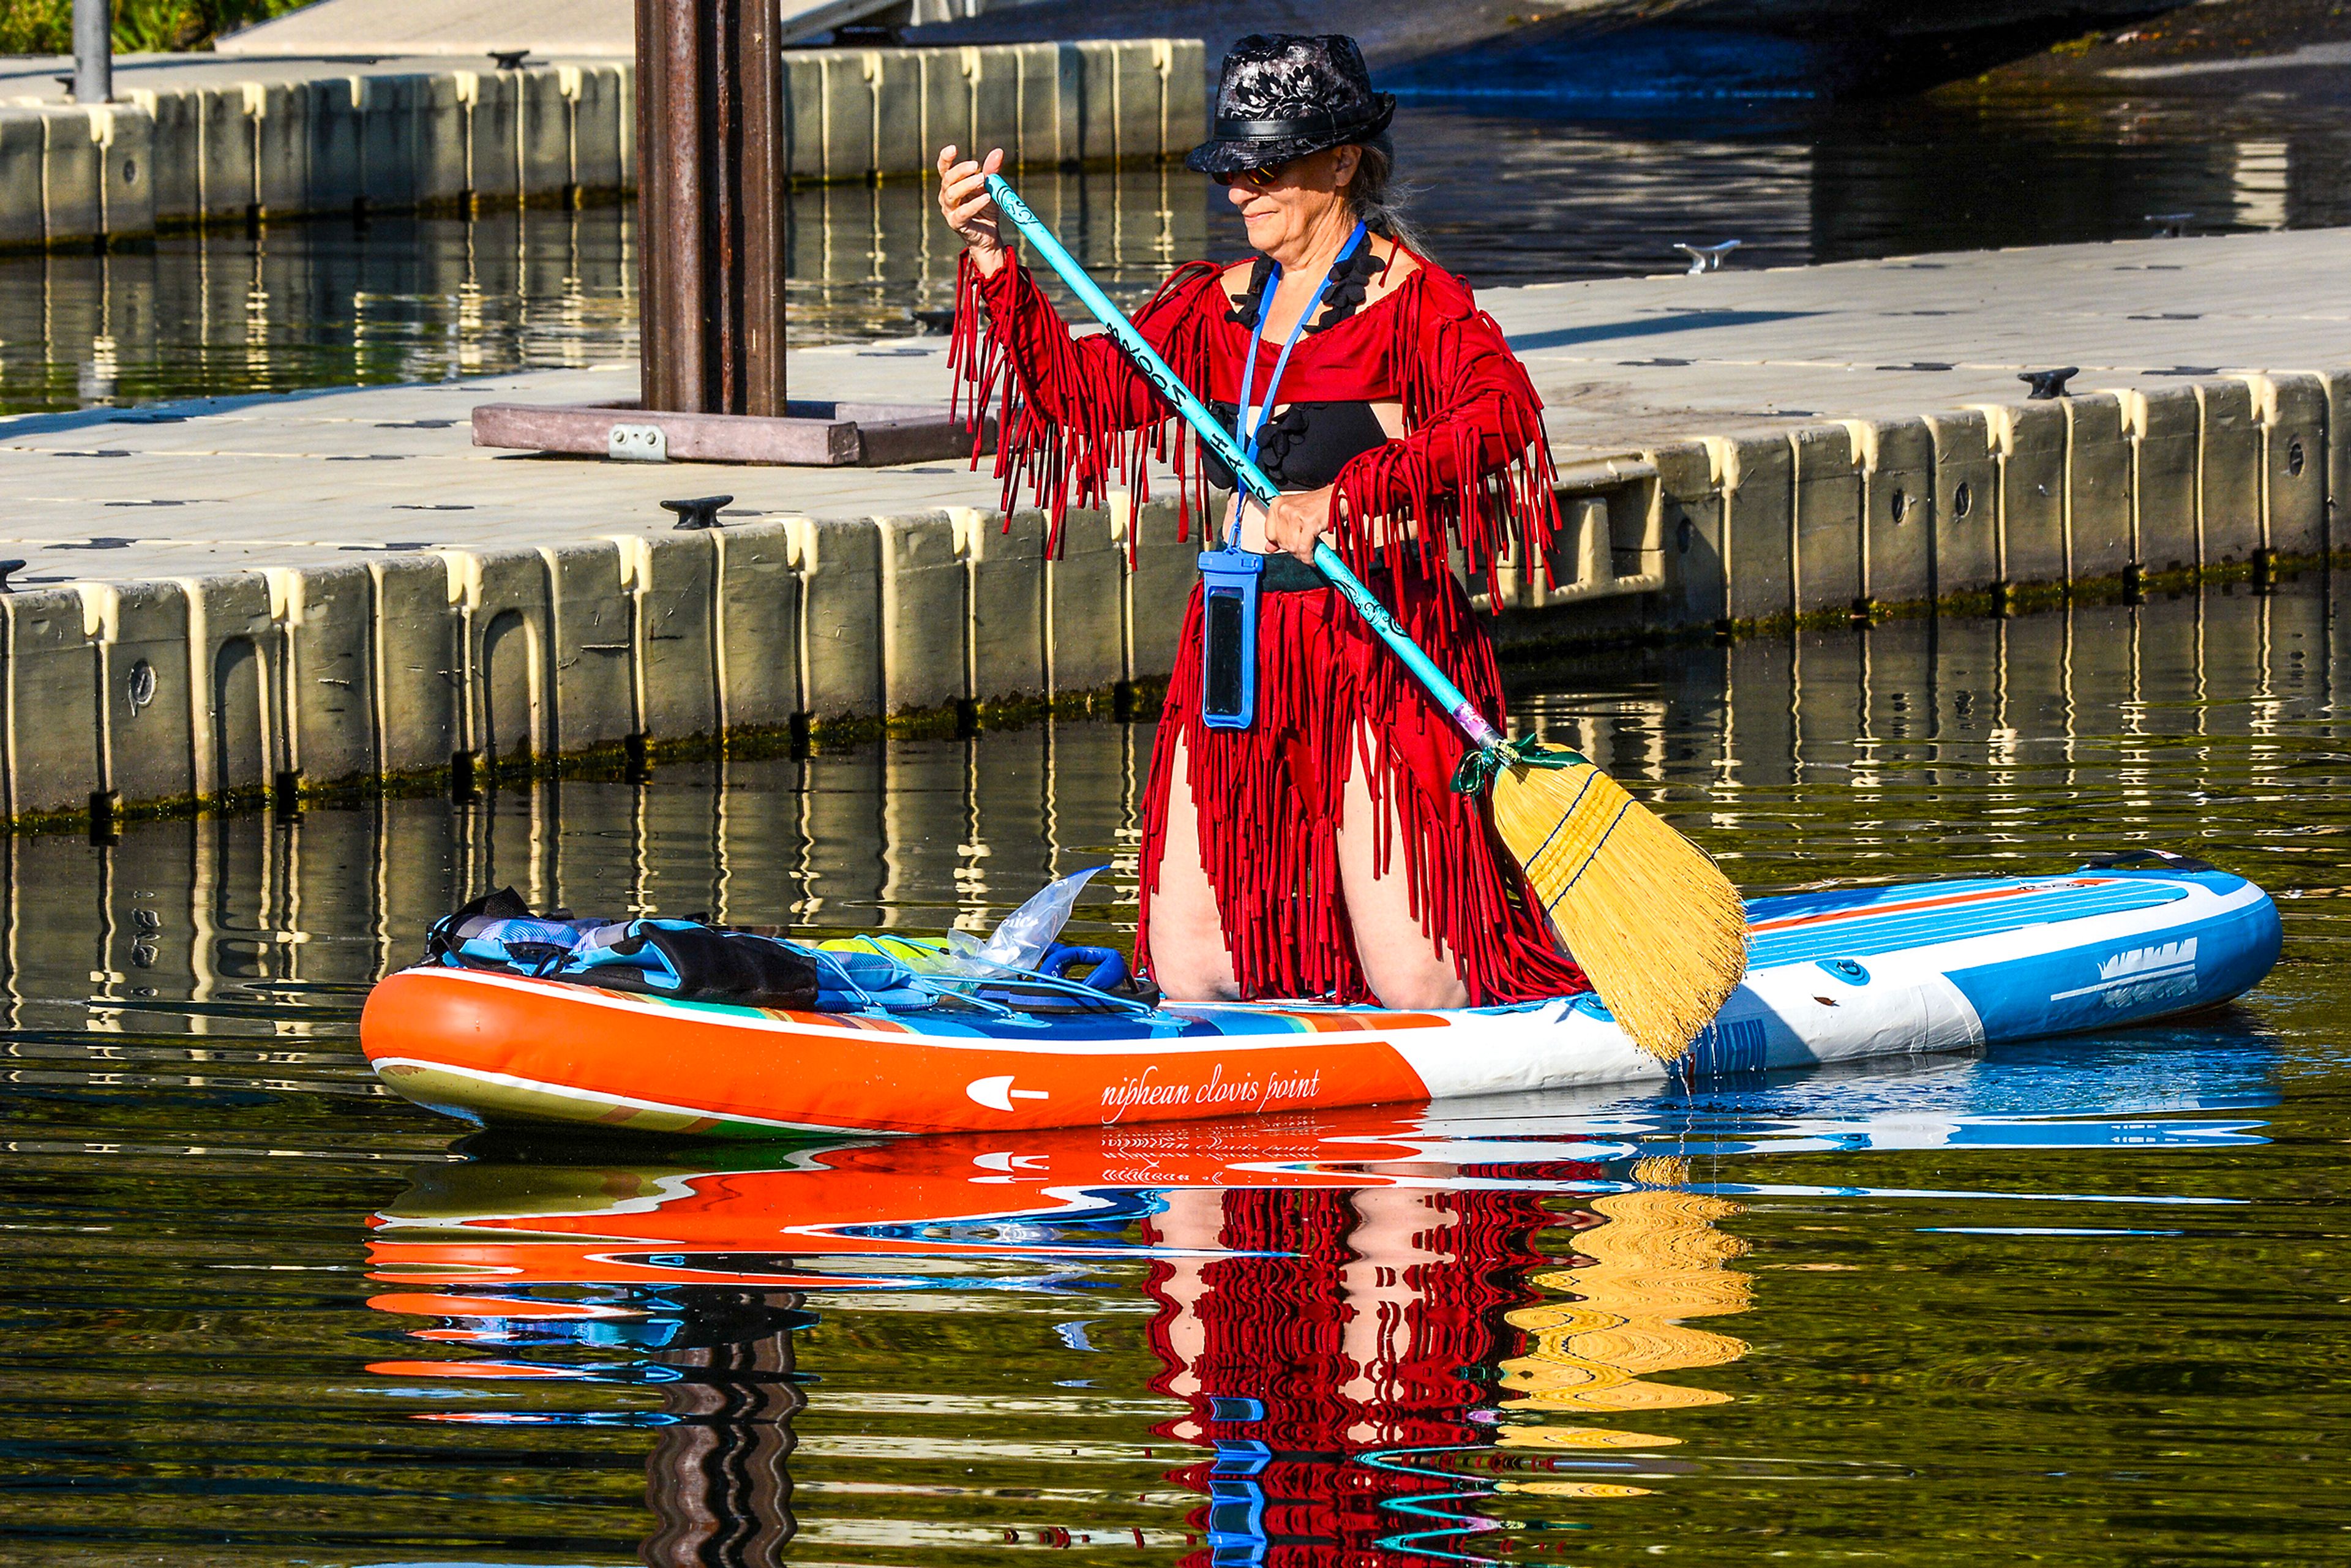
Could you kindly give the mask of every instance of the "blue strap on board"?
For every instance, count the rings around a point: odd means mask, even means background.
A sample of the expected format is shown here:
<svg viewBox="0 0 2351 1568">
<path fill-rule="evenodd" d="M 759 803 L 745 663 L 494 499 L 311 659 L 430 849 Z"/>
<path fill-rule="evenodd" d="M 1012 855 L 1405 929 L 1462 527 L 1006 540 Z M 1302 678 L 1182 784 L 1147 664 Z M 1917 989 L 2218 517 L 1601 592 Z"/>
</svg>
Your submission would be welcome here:
<svg viewBox="0 0 2351 1568">
<path fill-rule="evenodd" d="M 1248 729 L 1253 723 L 1256 689 L 1257 609 L 1265 555 L 1239 548 L 1244 496 L 1237 492 L 1226 545 L 1200 555 L 1203 585 L 1202 721 L 1208 728 Z M 1251 394 L 1258 353 L 1281 273 L 1278 263 L 1263 291 L 1243 368 L 1234 434 L 1253 464 L 1265 421 L 1270 416 L 1287 363 L 1306 326 L 1321 309 L 1339 269 L 1364 241 L 1368 228 L 1360 222 L 1327 272 L 1313 298 L 1295 322 L 1278 356 L 1261 404 L 1252 410 Z"/>
</svg>

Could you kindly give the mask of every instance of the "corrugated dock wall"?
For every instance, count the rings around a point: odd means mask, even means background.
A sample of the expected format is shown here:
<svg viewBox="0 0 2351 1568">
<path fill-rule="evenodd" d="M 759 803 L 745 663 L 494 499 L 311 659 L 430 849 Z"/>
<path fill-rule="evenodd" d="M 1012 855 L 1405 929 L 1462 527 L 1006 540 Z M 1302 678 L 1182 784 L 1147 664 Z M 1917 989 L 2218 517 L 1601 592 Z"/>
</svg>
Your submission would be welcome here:
<svg viewBox="0 0 2351 1568">
<path fill-rule="evenodd" d="M 77 106 L 26 100 L 0 106 L 0 246 L 71 246 L 134 238 L 171 226 L 370 210 L 474 210 L 487 203 L 559 204 L 635 188 L 634 71 L 631 63 L 604 61 L 497 70 L 360 71 L 326 62 L 282 78 L 130 89 L 115 105 Z M 1188 151 L 1205 125 L 1204 67 L 1198 40 L 1146 39 L 984 47 L 786 51 L 789 170 L 795 182 L 859 181 L 926 171 L 939 144 L 1011 135 L 1007 152 L 1022 167 L 1097 167 L 1153 162 Z"/>
</svg>

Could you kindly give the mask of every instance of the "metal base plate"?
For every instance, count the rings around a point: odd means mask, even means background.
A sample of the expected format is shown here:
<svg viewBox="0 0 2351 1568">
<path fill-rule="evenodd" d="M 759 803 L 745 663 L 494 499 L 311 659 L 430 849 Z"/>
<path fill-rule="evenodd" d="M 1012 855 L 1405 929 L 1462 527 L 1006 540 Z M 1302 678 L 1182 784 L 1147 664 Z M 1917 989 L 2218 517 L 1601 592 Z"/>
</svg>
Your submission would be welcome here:
<svg viewBox="0 0 2351 1568">
<path fill-rule="evenodd" d="M 788 417 L 716 414 L 642 410 L 632 403 L 575 405 L 482 404 L 472 413 L 473 442 L 479 446 L 650 461 L 843 466 L 876 466 L 969 456 L 974 449 L 973 431 L 935 404 L 794 402 Z M 983 429 L 980 451 L 993 450 L 994 421 Z"/>
</svg>

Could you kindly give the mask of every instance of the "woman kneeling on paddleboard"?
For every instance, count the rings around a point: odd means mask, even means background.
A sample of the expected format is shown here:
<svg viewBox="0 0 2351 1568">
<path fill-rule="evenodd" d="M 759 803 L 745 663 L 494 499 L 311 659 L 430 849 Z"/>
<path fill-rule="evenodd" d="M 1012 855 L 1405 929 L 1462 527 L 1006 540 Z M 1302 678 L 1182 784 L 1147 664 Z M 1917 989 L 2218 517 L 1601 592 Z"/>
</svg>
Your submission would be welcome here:
<svg viewBox="0 0 2351 1568">
<path fill-rule="evenodd" d="M 1463 747 L 1454 727 L 1310 562 L 1318 539 L 1330 542 L 1497 727 L 1504 708 L 1493 649 L 1447 559 L 1452 546 L 1489 586 L 1499 555 L 1541 552 L 1559 526 L 1538 399 L 1499 329 L 1461 283 L 1421 256 L 1388 203 L 1394 97 L 1374 92 L 1357 45 L 1341 35 L 1244 37 L 1224 61 L 1212 137 L 1186 162 L 1228 187 L 1259 257 L 1249 263 L 1180 267 L 1134 319 L 1143 333 L 1285 492 L 1269 510 L 1249 501 L 1203 559 L 1215 612 L 1194 591 L 1160 726 L 1144 814 L 1140 949 L 1158 984 L 1176 999 L 1319 998 L 1412 1009 L 1480 1005 L 1588 989 L 1490 837 L 1477 799 L 1449 787 Z M 1027 489 L 1058 521 L 1067 505 L 1102 507 L 1113 478 L 1144 495 L 1147 458 L 1172 455 L 1181 483 L 1191 442 L 1169 440 L 1172 412 L 1105 335 L 1076 340 L 1012 253 L 984 182 L 1004 155 L 963 162 L 952 145 L 940 151 L 941 209 L 963 239 L 953 361 L 979 409 L 998 403 L 1006 509 Z M 1196 494 L 1234 476 L 1201 452 L 1189 466 Z"/>
</svg>

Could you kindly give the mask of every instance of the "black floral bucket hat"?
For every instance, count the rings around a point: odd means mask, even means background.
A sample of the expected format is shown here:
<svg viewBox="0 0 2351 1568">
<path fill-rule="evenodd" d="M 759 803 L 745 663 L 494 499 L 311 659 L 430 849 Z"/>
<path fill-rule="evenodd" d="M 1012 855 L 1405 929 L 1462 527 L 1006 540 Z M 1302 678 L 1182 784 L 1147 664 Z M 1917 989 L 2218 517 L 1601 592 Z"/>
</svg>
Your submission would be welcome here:
<svg viewBox="0 0 2351 1568">
<path fill-rule="evenodd" d="M 1224 59 L 1210 140 L 1193 149 L 1185 162 L 1192 172 L 1227 175 L 1280 164 L 1332 147 L 1364 142 L 1386 131 L 1396 105 L 1395 95 L 1374 91 L 1359 46 L 1346 35 L 1250 35 L 1238 40 Z"/>
</svg>

